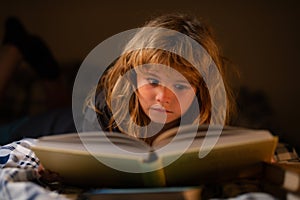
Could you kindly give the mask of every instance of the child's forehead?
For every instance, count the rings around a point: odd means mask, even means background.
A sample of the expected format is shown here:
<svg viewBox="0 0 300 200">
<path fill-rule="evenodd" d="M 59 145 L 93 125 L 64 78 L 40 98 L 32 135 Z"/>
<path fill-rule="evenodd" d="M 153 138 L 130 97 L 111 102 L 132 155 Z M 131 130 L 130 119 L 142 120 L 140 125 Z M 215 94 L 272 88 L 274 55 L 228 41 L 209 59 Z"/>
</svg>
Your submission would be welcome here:
<svg viewBox="0 0 300 200">
<path fill-rule="evenodd" d="M 183 73 L 183 70 L 184 66 L 181 66 L 181 70 L 177 67 L 171 67 L 166 65 L 158 64 L 148 64 L 146 65 L 140 66 L 136 68 L 137 73 L 142 73 L 142 74 L 158 76 L 158 77 L 162 76 L 174 79 L 180 80 L 184 80 L 186 79 Z"/>
<path fill-rule="evenodd" d="M 138 72 L 145 73 L 155 73 L 153 74 L 160 73 L 164 73 L 166 72 L 171 73 L 175 73 L 177 72 L 178 74 L 178 70 L 176 68 L 161 64 L 147 64 L 143 65 L 136 67 L 136 71 Z"/>
<path fill-rule="evenodd" d="M 170 65 L 161 64 L 157 64 L 153 63 L 155 64 L 145 64 L 137 67 L 136 70 L 142 72 L 146 73 L 153 72 L 151 73 L 157 72 L 155 73 L 168 72 L 173 73 L 184 72 L 188 68 L 182 65 L 176 65 L 178 64 Z"/>
</svg>

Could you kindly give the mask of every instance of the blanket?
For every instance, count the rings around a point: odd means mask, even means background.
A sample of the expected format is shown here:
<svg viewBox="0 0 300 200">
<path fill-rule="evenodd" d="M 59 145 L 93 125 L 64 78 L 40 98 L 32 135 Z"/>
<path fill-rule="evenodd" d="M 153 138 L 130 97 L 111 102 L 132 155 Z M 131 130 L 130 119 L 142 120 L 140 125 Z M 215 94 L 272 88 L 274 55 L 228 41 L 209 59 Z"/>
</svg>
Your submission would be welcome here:
<svg viewBox="0 0 300 200">
<path fill-rule="evenodd" d="M 38 183 L 40 176 L 38 172 L 39 160 L 34 153 L 29 147 L 37 141 L 34 139 L 23 139 L 23 140 L 15 142 L 5 145 L 0 148 L 0 199 L 2 200 L 35 199 L 40 200 L 47 199 L 51 199 L 64 200 L 68 198 L 54 191 L 49 190 Z"/>
</svg>

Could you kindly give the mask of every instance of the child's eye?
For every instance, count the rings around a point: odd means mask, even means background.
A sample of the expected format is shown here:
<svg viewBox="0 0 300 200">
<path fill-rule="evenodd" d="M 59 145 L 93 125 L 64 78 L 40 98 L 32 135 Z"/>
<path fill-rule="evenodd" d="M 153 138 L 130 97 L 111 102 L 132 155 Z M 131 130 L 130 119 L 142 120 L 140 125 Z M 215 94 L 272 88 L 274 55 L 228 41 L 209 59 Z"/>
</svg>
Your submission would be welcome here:
<svg viewBox="0 0 300 200">
<path fill-rule="evenodd" d="M 181 84 L 175 84 L 174 87 L 176 90 L 182 90 L 190 88 L 189 87 L 185 85 Z"/>
<path fill-rule="evenodd" d="M 159 84 L 159 80 L 152 78 L 147 78 L 147 80 L 149 83 L 150 84 L 154 86 L 160 85 Z"/>
</svg>

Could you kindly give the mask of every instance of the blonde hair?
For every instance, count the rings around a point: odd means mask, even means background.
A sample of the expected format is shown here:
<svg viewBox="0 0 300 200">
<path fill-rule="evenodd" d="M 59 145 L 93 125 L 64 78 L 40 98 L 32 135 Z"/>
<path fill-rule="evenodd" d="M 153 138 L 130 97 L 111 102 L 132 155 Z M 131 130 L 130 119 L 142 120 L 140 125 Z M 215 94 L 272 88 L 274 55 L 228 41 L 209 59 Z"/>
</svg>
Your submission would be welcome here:
<svg viewBox="0 0 300 200">
<path fill-rule="evenodd" d="M 101 78 L 96 90 L 96 94 L 105 89 L 106 96 L 105 100 L 110 110 L 114 110 L 113 115 L 109 122 L 109 129 L 119 128 L 121 132 L 137 137 L 140 137 L 140 130 L 136 125 L 143 127 L 149 123 L 150 119 L 141 109 L 136 93 L 136 86 L 134 70 L 137 67 L 146 64 L 161 64 L 169 66 L 177 70 L 191 82 L 189 83 L 197 88 L 196 96 L 199 103 L 199 109 L 200 113 L 192 123 L 207 124 L 212 122 L 211 118 L 212 112 L 212 106 L 210 94 L 206 83 L 203 78 L 205 76 L 209 77 L 210 70 L 209 66 L 213 62 L 216 66 L 225 86 L 227 106 L 226 108 L 226 121 L 228 121 L 232 105 L 233 96 L 225 78 L 225 65 L 219 49 L 208 27 L 194 18 L 180 14 L 172 14 L 158 17 L 151 20 L 131 39 L 125 48 L 124 52 Z M 208 54 L 198 54 L 194 50 L 195 48 L 193 44 L 187 40 L 171 40 L 174 35 L 174 31 L 184 34 L 191 38 L 202 46 Z M 160 30 L 156 33 L 152 31 L 150 35 L 144 34 L 147 27 L 164 28 L 163 35 Z M 184 51 L 188 58 L 185 59 L 181 56 Z M 101 115 L 101 111 L 95 107 L 96 112 Z M 199 67 L 199 70 L 192 65 L 196 63 Z M 90 102 L 95 99 L 89 99 L 89 104 L 94 105 Z M 156 46 L 163 47 L 158 49 Z M 138 48 L 140 47 L 148 47 L 146 48 Z"/>
</svg>

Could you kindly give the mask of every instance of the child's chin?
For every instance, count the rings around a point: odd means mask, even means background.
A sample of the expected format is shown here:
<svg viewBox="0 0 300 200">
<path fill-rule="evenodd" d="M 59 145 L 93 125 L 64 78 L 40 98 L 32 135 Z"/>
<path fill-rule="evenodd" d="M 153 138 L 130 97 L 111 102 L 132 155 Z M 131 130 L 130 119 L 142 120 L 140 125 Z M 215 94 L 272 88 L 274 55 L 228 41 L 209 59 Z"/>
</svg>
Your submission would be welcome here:
<svg viewBox="0 0 300 200">
<path fill-rule="evenodd" d="M 157 118 L 159 117 L 155 118 L 153 117 L 149 119 L 151 119 L 151 121 L 153 121 L 155 123 L 162 124 L 166 124 L 170 122 L 172 122 L 172 120 L 170 120 L 163 118 Z"/>
</svg>

